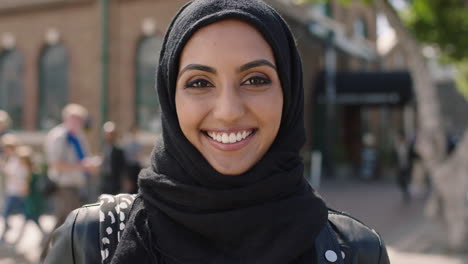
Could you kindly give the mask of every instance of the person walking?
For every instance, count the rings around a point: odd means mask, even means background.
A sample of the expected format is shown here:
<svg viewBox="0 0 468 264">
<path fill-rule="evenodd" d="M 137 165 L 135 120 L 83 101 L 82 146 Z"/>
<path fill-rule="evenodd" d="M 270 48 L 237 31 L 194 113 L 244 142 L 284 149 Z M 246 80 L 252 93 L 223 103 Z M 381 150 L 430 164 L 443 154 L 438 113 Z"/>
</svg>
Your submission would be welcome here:
<svg viewBox="0 0 468 264">
<path fill-rule="evenodd" d="M 124 191 L 128 193 L 137 193 L 138 189 L 138 185 L 137 180 L 138 180 L 138 176 L 142 168 L 141 159 L 143 148 L 142 144 L 138 140 L 138 128 L 134 125 L 130 130 L 127 138 L 124 145 L 124 150 L 127 167 L 127 171 L 126 176 L 123 183 Z"/>
<path fill-rule="evenodd" d="M 18 138 L 12 134 L 8 134 L 1 137 L 2 145 L 4 146 L 5 156 L 6 157 L 3 169 L 3 173 L 5 177 L 6 188 L 5 193 L 5 206 L 3 214 L 4 224 L 3 232 L 0 237 L 0 242 L 5 242 L 5 236 L 10 228 L 8 221 L 9 217 L 15 213 L 24 214 L 25 207 L 25 198 L 27 194 L 27 189 L 28 171 L 21 163 L 16 153 L 16 149 L 19 143 Z"/>
<path fill-rule="evenodd" d="M 1 138 L 8 133 L 9 133 L 9 129 L 11 124 L 11 120 L 9 115 L 6 111 L 2 110 L 0 110 L 0 141 L 1 143 Z M 4 165 L 4 162 L 6 158 L 4 152 L 4 150 L 2 144 L 0 144 L 0 191 L 1 193 L 5 193 L 5 177 L 2 173 L 2 169 Z"/>
<path fill-rule="evenodd" d="M 88 168 L 85 159 L 89 152 L 88 142 L 83 132 L 84 122 L 88 115 L 87 111 L 83 106 L 76 104 L 69 104 L 63 109 L 62 114 L 63 122 L 51 130 L 47 135 L 45 143 L 45 152 L 48 164 L 48 175 L 51 180 L 55 182 L 58 188 L 55 194 L 57 203 L 55 205 L 55 215 L 57 218 L 57 226 L 61 225 L 69 213 L 76 207 L 81 205 L 81 196 L 80 198 L 81 189 L 86 187 Z"/>
<path fill-rule="evenodd" d="M 9 115 L 6 111 L 2 110 L 0 110 L 0 138 L 4 135 L 9 132 L 9 129 L 11 124 L 11 120 Z"/>
<path fill-rule="evenodd" d="M 103 150 L 103 157 L 101 169 L 100 188 L 100 194 L 117 194 L 121 191 L 122 183 L 124 176 L 126 172 L 126 163 L 124 155 L 124 152 L 118 144 L 117 142 L 118 136 L 115 123 L 111 122 L 106 122 L 103 126 L 103 130 L 105 143 Z"/>
<path fill-rule="evenodd" d="M 394 147 L 395 145 L 395 150 L 398 169 L 397 182 L 402 194 L 402 199 L 404 202 L 408 202 L 411 200 L 411 196 L 409 187 L 411 182 L 412 163 L 411 150 L 411 146 L 403 131 L 399 131 L 396 137 Z"/>
<path fill-rule="evenodd" d="M 361 152 L 361 160 L 360 171 L 359 175 L 361 179 L 366 180 L 371 180 L 375 179 L 377 175 L 379 158 L 378 157 L 378 153 L 377 149 L 375 145 L 375 136 L 371 133 L 365 133 L 362 140 L 363 144 Z"/>
<path fill-rule="evenodd" d="M 44 150 L 47 161 L 49 179 L 55 183 L 56 189 L 52 196 L 55 201 L 53 209 L 53 214 L 56 219 L 56 224 L 54 230 L 58 227 L 63 224 L 67 216 L 73 209 L 82 205 L 83 201 L 86 197 L 82 197 L 89 180 L 89 173 L 92 169 L 88 159 L 86 159 L 90 152 L 87 140 L 83 132 L 84 124 L 89 112 L 82 106 L 78 104 L 67 104 L 62 111 L 62 118 L 63 122 L 52 129 L 47 135 L 44 146 Z M 51 237 L 46 240 L 44 249 L 41 258 L 45 257 Z"/>
<path fill-rule="evenodd" d="M 28 146 L 21 146 L 17 148 L 16 154 L 19 160 L 20 165 L 23 169 L 27 171 L 27 194 L 25 198 L 25 205 L 24 212 L 25 220 L 22 225 L 19 232 L 14 244 L 15 244 L 21 240 L 24 234 L 26 225 L 28 221 L 34 222 L 42 235 L 43 239 L 46 237 L 46 233 L 40 224 L 39 218 L 42 214 L 44 205 L 43 204 L 43 198 L 41 193 L 39 189 L 39 174 L 35 171 L 33 162 L 32 158 L 33 154 L 33 150 Z"/>
</svg>

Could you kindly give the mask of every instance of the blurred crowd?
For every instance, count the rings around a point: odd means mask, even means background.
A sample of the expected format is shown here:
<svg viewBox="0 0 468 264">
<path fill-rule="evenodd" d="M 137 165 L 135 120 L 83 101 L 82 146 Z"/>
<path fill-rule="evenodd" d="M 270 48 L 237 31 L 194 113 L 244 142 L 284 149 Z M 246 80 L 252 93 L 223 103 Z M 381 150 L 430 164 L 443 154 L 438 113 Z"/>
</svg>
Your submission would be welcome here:
<svg viewBox="0 0 468 264">
<path fill-rule="evenodd" d="M 20 137 L 10 130 L 11 120 L 7 112 L 0 110 L 0 201 L 1 214 L 4 220 L 0 235 L 0 243 L 13 246 L 22 238 L 26 224 L 29 220 L 36 224 L 43 235 L 42 244 L 47 245 L 51 236 L 45 232 L 39 221 L 39 217 L 44 213 L 52 214 L 56 220 L 56 227 L 60 226 L 71 211 L 86 203 L 95 202 L 99 194 L 136 193 L 138 189 L 137 180 L 141 168 L 142 152 L 143 148 L 138 139 L 138 130 L 133 126 L 122 141 L 119 136 L 117 126 L 114 122 L 106 122 L 102 128 L 102 143 L 99 155 L 92 155 L 88 141 L 85 134 L 85 125 L 89 119 L 87 109 L 77 104 L 69 104 L 62 110 L 62 123 L 49 130 L 42 146 L 29 146 L 21 142 Z M 5 242 L 5 236 L 10 230 L 8 218 L 14 214 L 19 214 L 25 217 L 20 231 L 13 241 Z"/>
</svg>

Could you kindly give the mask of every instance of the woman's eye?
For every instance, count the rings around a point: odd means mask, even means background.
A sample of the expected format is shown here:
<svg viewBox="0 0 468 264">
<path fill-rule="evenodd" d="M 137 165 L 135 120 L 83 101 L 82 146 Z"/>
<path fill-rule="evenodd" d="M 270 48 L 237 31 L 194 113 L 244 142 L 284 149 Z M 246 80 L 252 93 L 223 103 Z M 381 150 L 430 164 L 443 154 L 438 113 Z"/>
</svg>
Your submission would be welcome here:
<svg viewBox="0 0 468 264">
<path fill-rule="evenodd" d="M 267 78 L 258 76 L 256 76 L 248 79 L 241 84 L 246 85 L 252 85 L 257 86 L 261 85 L 270 84 L 271 82 L 271 80 Z"/>
<path fill-rule="evenodd" d="M 204 79 L 197 79 L 192 81 L 191 81 L 187 83 L 186 88 L 198 88 L 213 87 L 213 85 L 208 81 Z"/>
</svg>

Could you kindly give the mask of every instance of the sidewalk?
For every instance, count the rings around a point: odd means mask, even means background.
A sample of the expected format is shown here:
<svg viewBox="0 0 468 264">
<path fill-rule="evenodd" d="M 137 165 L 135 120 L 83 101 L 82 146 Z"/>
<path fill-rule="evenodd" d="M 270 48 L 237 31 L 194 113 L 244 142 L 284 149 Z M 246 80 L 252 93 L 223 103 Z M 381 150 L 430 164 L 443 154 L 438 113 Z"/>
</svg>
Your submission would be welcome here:
<svg viewBox="0 0 468 264">
<path fill-rule="evenodd" d="M 8 244 L 0 244 L 0 264 L 33 264 L 37 263 L 40 255 L 41 249 L 40 245 L 42 236 L 38 228 L 31 221 L 26 224 L 26 229 L 22 238 L 15 247 Z M 15 240 L 18 234 L 21 225 L 23 221 L 23 217 L 18 215 L 10 217 L 9 221 L 11 228 L 9 232 L 7 233 L 5 238 L 7 242 L 11 242 Z M 47 215 L 45 215 L 40 218 L 41 225 L 47 232 L 51 231 L 55 223 L 54 217 Z M 3 218 L 0 217 L 0 227 L 3 227 Z M 3 232 L 3 228 L 1 228 L 0 232 Z"/>
<path fill-rule="evenodd" d="M 27 264 L 32 263 L 29 261 L 23 256 L 17 253 L 14 249 L 10 248 L 7 248 L 2 245 L 1 247 L 0 245 L 0 264 Z"/>
<path fill-rule="evenodd" d="M 403 203 L 398 189 L 395 183 L 389 182 L 362 182 L 357 180 L 343 181 L 325 181 L 319 190 L 319 192 L 331 208 L 347 212 L 378 231 L 385 241 L 392 264 L 468 264 L 468 255 L 447 253 L 443 225 L 426 219 L 423 214 L 426 198 L 421 195 L 415 198 L 409 203 Z"/>
</svg>

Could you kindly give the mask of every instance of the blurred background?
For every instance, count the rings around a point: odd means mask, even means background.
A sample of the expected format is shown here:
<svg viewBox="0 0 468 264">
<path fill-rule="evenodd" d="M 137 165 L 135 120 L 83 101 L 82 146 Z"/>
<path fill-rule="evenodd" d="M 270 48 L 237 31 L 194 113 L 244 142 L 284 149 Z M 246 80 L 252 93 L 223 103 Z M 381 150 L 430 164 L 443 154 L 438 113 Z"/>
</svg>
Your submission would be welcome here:
<svg viewBox="0 0 468 264">
<path fill-rule="evenodd" d="M 302 153 L 305 165 L 304 175 L 334 209 L 350 213 L 381 233 L 388 247 L 392 263 L 458 264 L 467 263 L 466 237 L 468 170 L 468 118 L 468 0 L 265 0 L 282 14 L 294 32 L 303 62 L 307 141 Z M 54 182 L 51 157 L 47 145 L 55 128 L 68 124 L 63 109 L 72 102 L 84 107 L 71 112 L 80 118 L 83 137 L 75 150 L 82 154 L 77 162 L 82 167 L 86 182 L 78 186 L 82 203 L 94 202 L 100 193 L 118 191 L 134 192 L 134 173 L 148 164 L 151 148 L 161 132 L 159 106 L 154 86 L 155 72 L 164 34 L 172 17 L 186 0 L 0 0 L 0 170 L 1 179 L 0 200 L 0 263 L 37 263 L 43 246 L 57 222 L 57 204 L 53 202 Z M 114 176 L 116 159 L 126 164 L 123 175 Z M 108 187 L 109 178 L 122 184 Z M 11 165 L 13 155 L 23 162 Z M 21 208 L 28 208 L 34 212 L 33 217 Z M 16 176 L 22 168 L 26 168 L 23 176 Z M 41 199 L 41 205 L 29 202 Z"/>
</svg>

